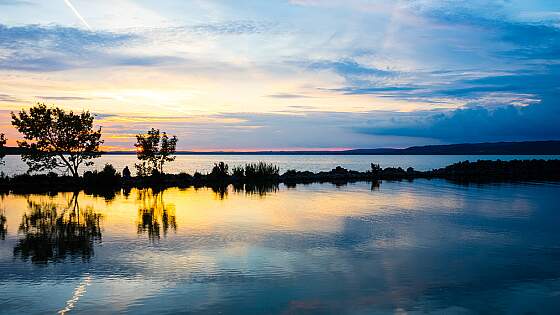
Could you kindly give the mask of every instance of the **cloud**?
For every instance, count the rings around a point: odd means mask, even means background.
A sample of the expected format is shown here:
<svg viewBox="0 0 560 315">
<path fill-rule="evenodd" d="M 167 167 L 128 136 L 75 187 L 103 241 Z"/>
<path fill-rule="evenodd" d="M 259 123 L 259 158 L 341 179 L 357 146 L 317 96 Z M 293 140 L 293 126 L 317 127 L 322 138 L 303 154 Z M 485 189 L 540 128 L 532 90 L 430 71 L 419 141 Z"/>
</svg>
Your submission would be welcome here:
<svg viewBox="0 0 560 315">
<path fill-rule="evenodd" d="M 340 92 L 347 95 L 372 94 L 380 94 L 400 92 L 418 91 L 421 88 L 409 86 L 378 86 L 374 87 L 367 87 L 363 88 L 355 87 L 349 87 L 333 89 L 322 89 L 331 91 Z"/>
<path fill-rule="evenodd" d="M 14 6 L 29 5 L 33 5 L 33 3 L 29 1 L 21 0 L 0 0 L 0 6 Z"/>
<path fill-rule="evenodd" d="M 267 148 L 271 149 L 292 148 L 329 148 L 352 147 L 365 148 L 385 146 L 408 146 L 419 143 L 433 143 L 433 140 L 407 136 L 401 137 L 386 135 L 372 135 L 356 132 L 355 126 L 367 126 L 367 122 L 388 120 L 393 113 L 380 111 L 364 113 L 347 113 L 310 111 L 304 107 L 294 107 L 294 111 L 285 111 L 274 113 L 226 113 L 203 116 L 163 117 L 159 118 L 116 115 L 104 117 L 98 121 L 106 135 L 111 135 L 106 140 L 107 145 L 123 146 L 127 148 L 132 146 L 132 139 L 127 145 L 119 135 L 127 135 L 140 133 L 153 127 L 178 135 L 180 139 L 179 148 L 183 150 L 196 149 L 212 150 L 217 149 L 238 149 L 236 150 Z"/>
<path fill-rule="evenodd" d="M 7 49 L 28 49 L 82 52 L 88 49 L 106 47 L 113 47 L 116 45 L 121 45 L 134 38 L 135 36 L 131 34 L 120 34 L 103 31 L 92 32 L 72 27 L 56 26 L 29 25 L 21 26 L 9 26 L 0 24 L 0 48 Z"/>
<path fill-rule="evenodd" d="M 357 132 L 375 135 L 413 136 L 432 138 L 448 142 L 465 141 L 535 140 L 544 139 L 560 139 L 560 86 L 557 79 L 560 75 L 560 65 L 551 65 L 536 70 L 511 72 L 507 74 L 455 81 L 450 88 L 431 87 L 428 91 L 416 90 L 406 91 L 407 95 L 421 98 L 436 97 L 451 97 L 467 100 L 465 106 L 456 110 L 418 111 L 404 117 L 394 113 L 393 118 L 381 125 L 369 124 L 369 126 L 355 128 Z"/>
<path fill-rule="evenodd" d="M 68 96 L 37 96 L 35 97 L 42 100 L 53 101 L 51 100 L 58 101 L 63 101 L 82 100 L 92 100 L 93 98 L 86 97 Z"/>
<path fill-rule="evenodd" d="M 83 68 L 93 68 L 113 66 L 162 66 L 181 63 L 185 60 L 181 57 L 157 55 L 148 55 L 130 52 L 119 52 L 114 49 L 123 48 L 131 44 L 141 42 L 141 36 L 131 33 L 115 33 L 102 31 L 98 32 L 87 31 L 71 27 L 31 25 L 11 27 L 0 24 L 0 49 L 5 51 L 4 56 L 0 56 L 0 70 L 13 70 L 37 72 L 44 72 Z"/>
<path fill-rule="evenodd" d="M 253 21 L 249 20 L 237 20 L 233 21 L 221 22 L 214 23 L 200 24 L 182 27 L 180 29 L 197 34 L 227 35 L 258 34 L 268 32 L 276 26 L 274 23 Z"/>
<path fill-rule="evenodd" d="M 102 62 L 102 50 L 122 46 L 136 37 L 131 34 L 119 34 L 108 32 L 93 32 L 71 27 L 30 25 L 22 26 L 8 26 L 0 24 L 0 49 L 5 52 L 0 58 L 0 69 L 11 70 L 36 71 L 54 71 L 74 68 Z"/>
<path fill-rule="evenodd" d="M 108 31 L 90 31 L 77 28 L 54 25 L 47 26 L 43 25 L 10 26 L 0 24 L 0 50 L 4 50 L 0 57 L 0 70 L 15 70 L 37 72 L 45 72 L 84 68 L 89 68 L 115 66 L 130 66 L 143 67 L 177 65 L 183 65 L 188 61 L 175 51 L 169 51 L 169 55 L 160 53 L 147 53 L 145 48 L 155 44 L 159 46 L 166 43 L 176 45 L 184 42 L 188 34 L 197 36 L 260 34 L 269 31 L 275 26 L 271 23 L 248 21 L 231 21 L 227 22 L 200 24 L 183 26 L 147 29 L 131 29 L 127 31 L 112 32 Z M 217 66 L 222 62 L 216 61 Z"/>
<path fill-rule="evenodd" d="M 4 102 L 13 103 L 18 102 L 21 100 L 16 97 L 12 95 L 6 94 L 4 94 L 0 93 L 0 102 Z"/>
<path fill-rule="evenodd" d="M 450 111 L 441 111 L 436 113 L 424 112 L 419 112 L 407 117 L 394 117 L 389 120 L 389 125 L 361 127 L 354 129 L 360 133 L 376 135 L 412 136 L 436 139 L 448 142 L 502 141 L 507 140 L 529 140 L 560 139 L 560 109 L 558 105 L 559 93 L 536 104 L 525 106 L 504 105 L 491 108 L 480 106 L 471 106 Z"/>
<path fill-rule="evenodd" d="M 558 59 L 560 52 L 560 31 L 557 20 L 544 18 L 532 21 L 520 20 L 511 14 L 507 8 L 514 7 L 502 1 L 444 1 L 440 2 L 426 1 L 410 1 L 410 8 L 416 10 L 424 17 L 446 26 L 456 29 L 464 27 L 469 28 L 473 34 L 479 33 L 488 35 L 490 41 L 483 47 L 499 56 L 515 59 Z M 556 6 L 557 11 L 560 6 Z M 462 41 L 457 42 L 462 45 Z"/>
<path fill-rule="evenodd" d="M 331 61 L 327 60 L 323 61 L 315 61 L 310 63 L 307 67 L 312 70 L 331 70 L 341 75 L 346 77 L 359 76 L 367 76 L 384 77 L 394 75 L 394 72 L 388 70 L 378 69 L 373 67 L 369 67 L 361 64 L 355 61 L 350 59 L 342 60 Z"/>
<path fill-rule="evenodd" d="M 300 94 L 281 93 L 280 93 L 275 94 L 268 95 L 266 96 L 272 98 L 285 99 L 291 99 L 306 98 L 310 98 L 312 97 Z"/>
</svg>

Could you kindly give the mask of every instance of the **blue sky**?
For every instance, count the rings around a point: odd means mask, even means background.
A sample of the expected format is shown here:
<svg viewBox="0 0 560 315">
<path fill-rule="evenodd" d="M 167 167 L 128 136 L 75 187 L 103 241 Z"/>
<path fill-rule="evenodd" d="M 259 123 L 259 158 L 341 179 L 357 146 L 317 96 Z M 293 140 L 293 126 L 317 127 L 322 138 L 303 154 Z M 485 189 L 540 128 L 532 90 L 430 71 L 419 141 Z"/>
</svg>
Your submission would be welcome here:
<svg viewBox="0 0 560 315">
<path fill-rule="evenodd" d="M 180 148 L 196 150 L 219 149 L 233 150 L 272 149 L 401 147 L 425 144 L 487 141 L 560 139 L 560 111 L 558 107 L 560 64 L 560 1 L 496 0 L 492 1 L 414 0 L 387 1 L 375 0 L 193 1 L 71 0 L 77 15 L 65 1 L 0 0 L 0 125 L 13 143 L 19 137 L 9 125 L 8 113 L 41 101 L 74 110 L 88 110 L 97 114 L 108 148 L 131 148 L 135 134 L 153 126 L 178 135 Z"/>
</svg>

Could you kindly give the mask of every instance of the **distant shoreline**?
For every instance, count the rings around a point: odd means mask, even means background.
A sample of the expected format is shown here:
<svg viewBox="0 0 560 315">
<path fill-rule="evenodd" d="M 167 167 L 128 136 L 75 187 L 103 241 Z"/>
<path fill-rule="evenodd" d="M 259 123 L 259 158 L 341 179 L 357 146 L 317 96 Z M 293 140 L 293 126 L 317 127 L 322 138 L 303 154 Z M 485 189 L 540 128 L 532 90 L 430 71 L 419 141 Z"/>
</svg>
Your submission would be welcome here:
<svg viewBox="0 0 560 315">
<path fill-rule="evenodd" d="M 469 143 L 442 145 L 415 146 L 401 149 L 389 148 L 363 149 L 354 149 L 339 151 L 320 150 L 314 151 L 301 151 L 295 150 L 291 151 L 275 150 L 253 151 L 178 151 L 175 155 L 251 155 L 270 156 L 307 155 L 311 156 L 316 155 L 336 155 L 340 156 L 349 155 L 560 155 L 560 141 L 554 140 L 548 141 L 501 142 L 475 143 Z M 110 151 L 101 153 L 104 155 L 136 155 L 135 151 Z M 6 148 L 6 155 L 19 155 L 22 153 L 21 149 L 12 147 Z"/>
</svg>

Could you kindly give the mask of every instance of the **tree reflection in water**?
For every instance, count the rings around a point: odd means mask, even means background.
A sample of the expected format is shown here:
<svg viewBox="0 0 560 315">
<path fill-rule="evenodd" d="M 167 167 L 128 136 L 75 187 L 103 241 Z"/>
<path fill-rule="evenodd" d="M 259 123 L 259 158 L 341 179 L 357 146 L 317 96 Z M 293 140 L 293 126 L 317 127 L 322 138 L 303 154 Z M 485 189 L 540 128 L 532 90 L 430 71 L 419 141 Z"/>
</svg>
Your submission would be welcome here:
<svg viewBox="0 0 560 315">
<path fill-rule="evenodd" d="M 5 215 L 5 209 L 0 206 L 0 240 L 5 240 L 7 235 L 7 219 Z M 5 195 L 0 193 L 0 199 L 2 202 L 2 206 L 3 204 L 4 196 Z"/>
<path fill-rule="evenodd" d="M 214 185 L 210 187 L 216 197 L 222 200 L 226 199 L 228 194 L 228 185 Z"/>
<path fill-rule="evenodd" d="M 263 197 L 271 193 L 276 193 L 279 189 L 279 187 L 277 183 L 271 183 L 265 182 L 263 183 L 245 184 L 245 191 L 247 195 L 257 195 L 261 197 Z"/>
<path fill-rule="evenodd" d="M 142 234 L 147 233 L 150 240 L 154 241 L 159 240 L 162 228 L 164 237 L 167 236 L 169 229 L 176 231 L 177 227 L 175 213 L 175 205 L 165 205 L 163 197 L 163 192 L 150 189 L 138 190 L 138 199 L 141 204 L 139 211 L 138 234 Z"/>
<path fill-rule="evenodd" d="M 55 203 L 37 203 L 28 199 L 28 212 L 23 215 L 18 232 L 23 234 L 24 238 L 20 239 L 14 249 L 14 256 L 18 256 L 24 260 L 30 259 L 34 263 L 44 263 L 60 261 L 68 257 L 72 259 L 79 258 L 86 262 L 94 255 L 94 242 L 101 242 L 102 237 L 100 224 L 101 214 L 95 213 L 91 206 L 81 210 L 78 203 L 78 194 L 74 194 L 66 207 L 60 211 Z"/>
<path fill-rule="evenodd" d="M 7 221 L 6 217 L 4 213 L 4 209 L 0 209 L 0 240 L 5 240 L 5 239 L 7 235 Z"/>
<path fill-rule="evenodd" d="M 243 192 L 247 195 L 257 195 L 260 197 L 264 197 L 268 194 L 272 193 L 276 193 L 279 189 L 278 183 L 270 182 L 262 182 L 258 183 L 245 183 L 247 184 L 239 183 L 235 183 L 231 185 L 232 188 L 235 193 L 243 193 Z M 210 187 L 218 199 L 222 200 L 227 199 L 230 185 L 216 185 Z"/>
</svg>

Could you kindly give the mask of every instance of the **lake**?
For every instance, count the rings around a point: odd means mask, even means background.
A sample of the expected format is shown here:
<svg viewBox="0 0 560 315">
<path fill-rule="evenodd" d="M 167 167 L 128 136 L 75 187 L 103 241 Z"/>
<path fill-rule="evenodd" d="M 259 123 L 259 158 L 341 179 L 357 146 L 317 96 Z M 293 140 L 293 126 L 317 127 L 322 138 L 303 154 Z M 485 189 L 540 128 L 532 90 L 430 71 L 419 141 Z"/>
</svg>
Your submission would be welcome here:
<svg viewBox="0 0 560 315">
<path fill-rule="evenodd" d="M 506 161 L 516 159 L 560 159 L 560 155 L 178 155 L 175 161 L 170 163 L 166 167 L 166 172 L 171 173 L 185 172 L 192 174 L 197 171 L 203 173 L 210 172 L 214 163 L 222 161 L 229 164 L 230 169 L 234 166 L 261 161 L 273 163 L 279 166 L 281 172 L 291 169 L 303 171 L 329 171 L 337 166 L 341 166 L 351 170 L 362 171 L 370 170 L 370 163 L 375 163 L 383 167 L 400 167 L 405 168 L 412 167 L 420 171 L 425 171 L 443 167 L 461 161 L 492 160 L 501 159 Z M 134 164 L 138 162 L 136 155 L 104 155 L 95 160 L 95 165 L 88 169 L 102 169 L 106 163 L 112 164 L 119 172 L 127 165 L 134 173 Z M 5 156 L 5 166 L 0 166 L 0 170 L 8 175 L 20 174 L 27 171 L 27 166 L 19 156 Z"/>
<path fill-rule="evenodd" d="M 62 193 L 51 195 L 5 195 L 1 197 L 0 237 L 0 314 L 42 314 L 46 313 L 105 314 L 119 313 L 142 314 L 461 314 L 557 314 L 560 307 L 560 185 L 553 183 L 511 183 L 476 185 L 458 185 L 442 180 L 415 180 L 410 182 L 384 181 L 379 185 L 364 182 L 345 185 L 319 184 L 274 187 L 255 194 L 229 188 L 223 192 L 206 189 L 131 190 L 121 192 L 111 199 L 83 194 Z"/>
</svg>

